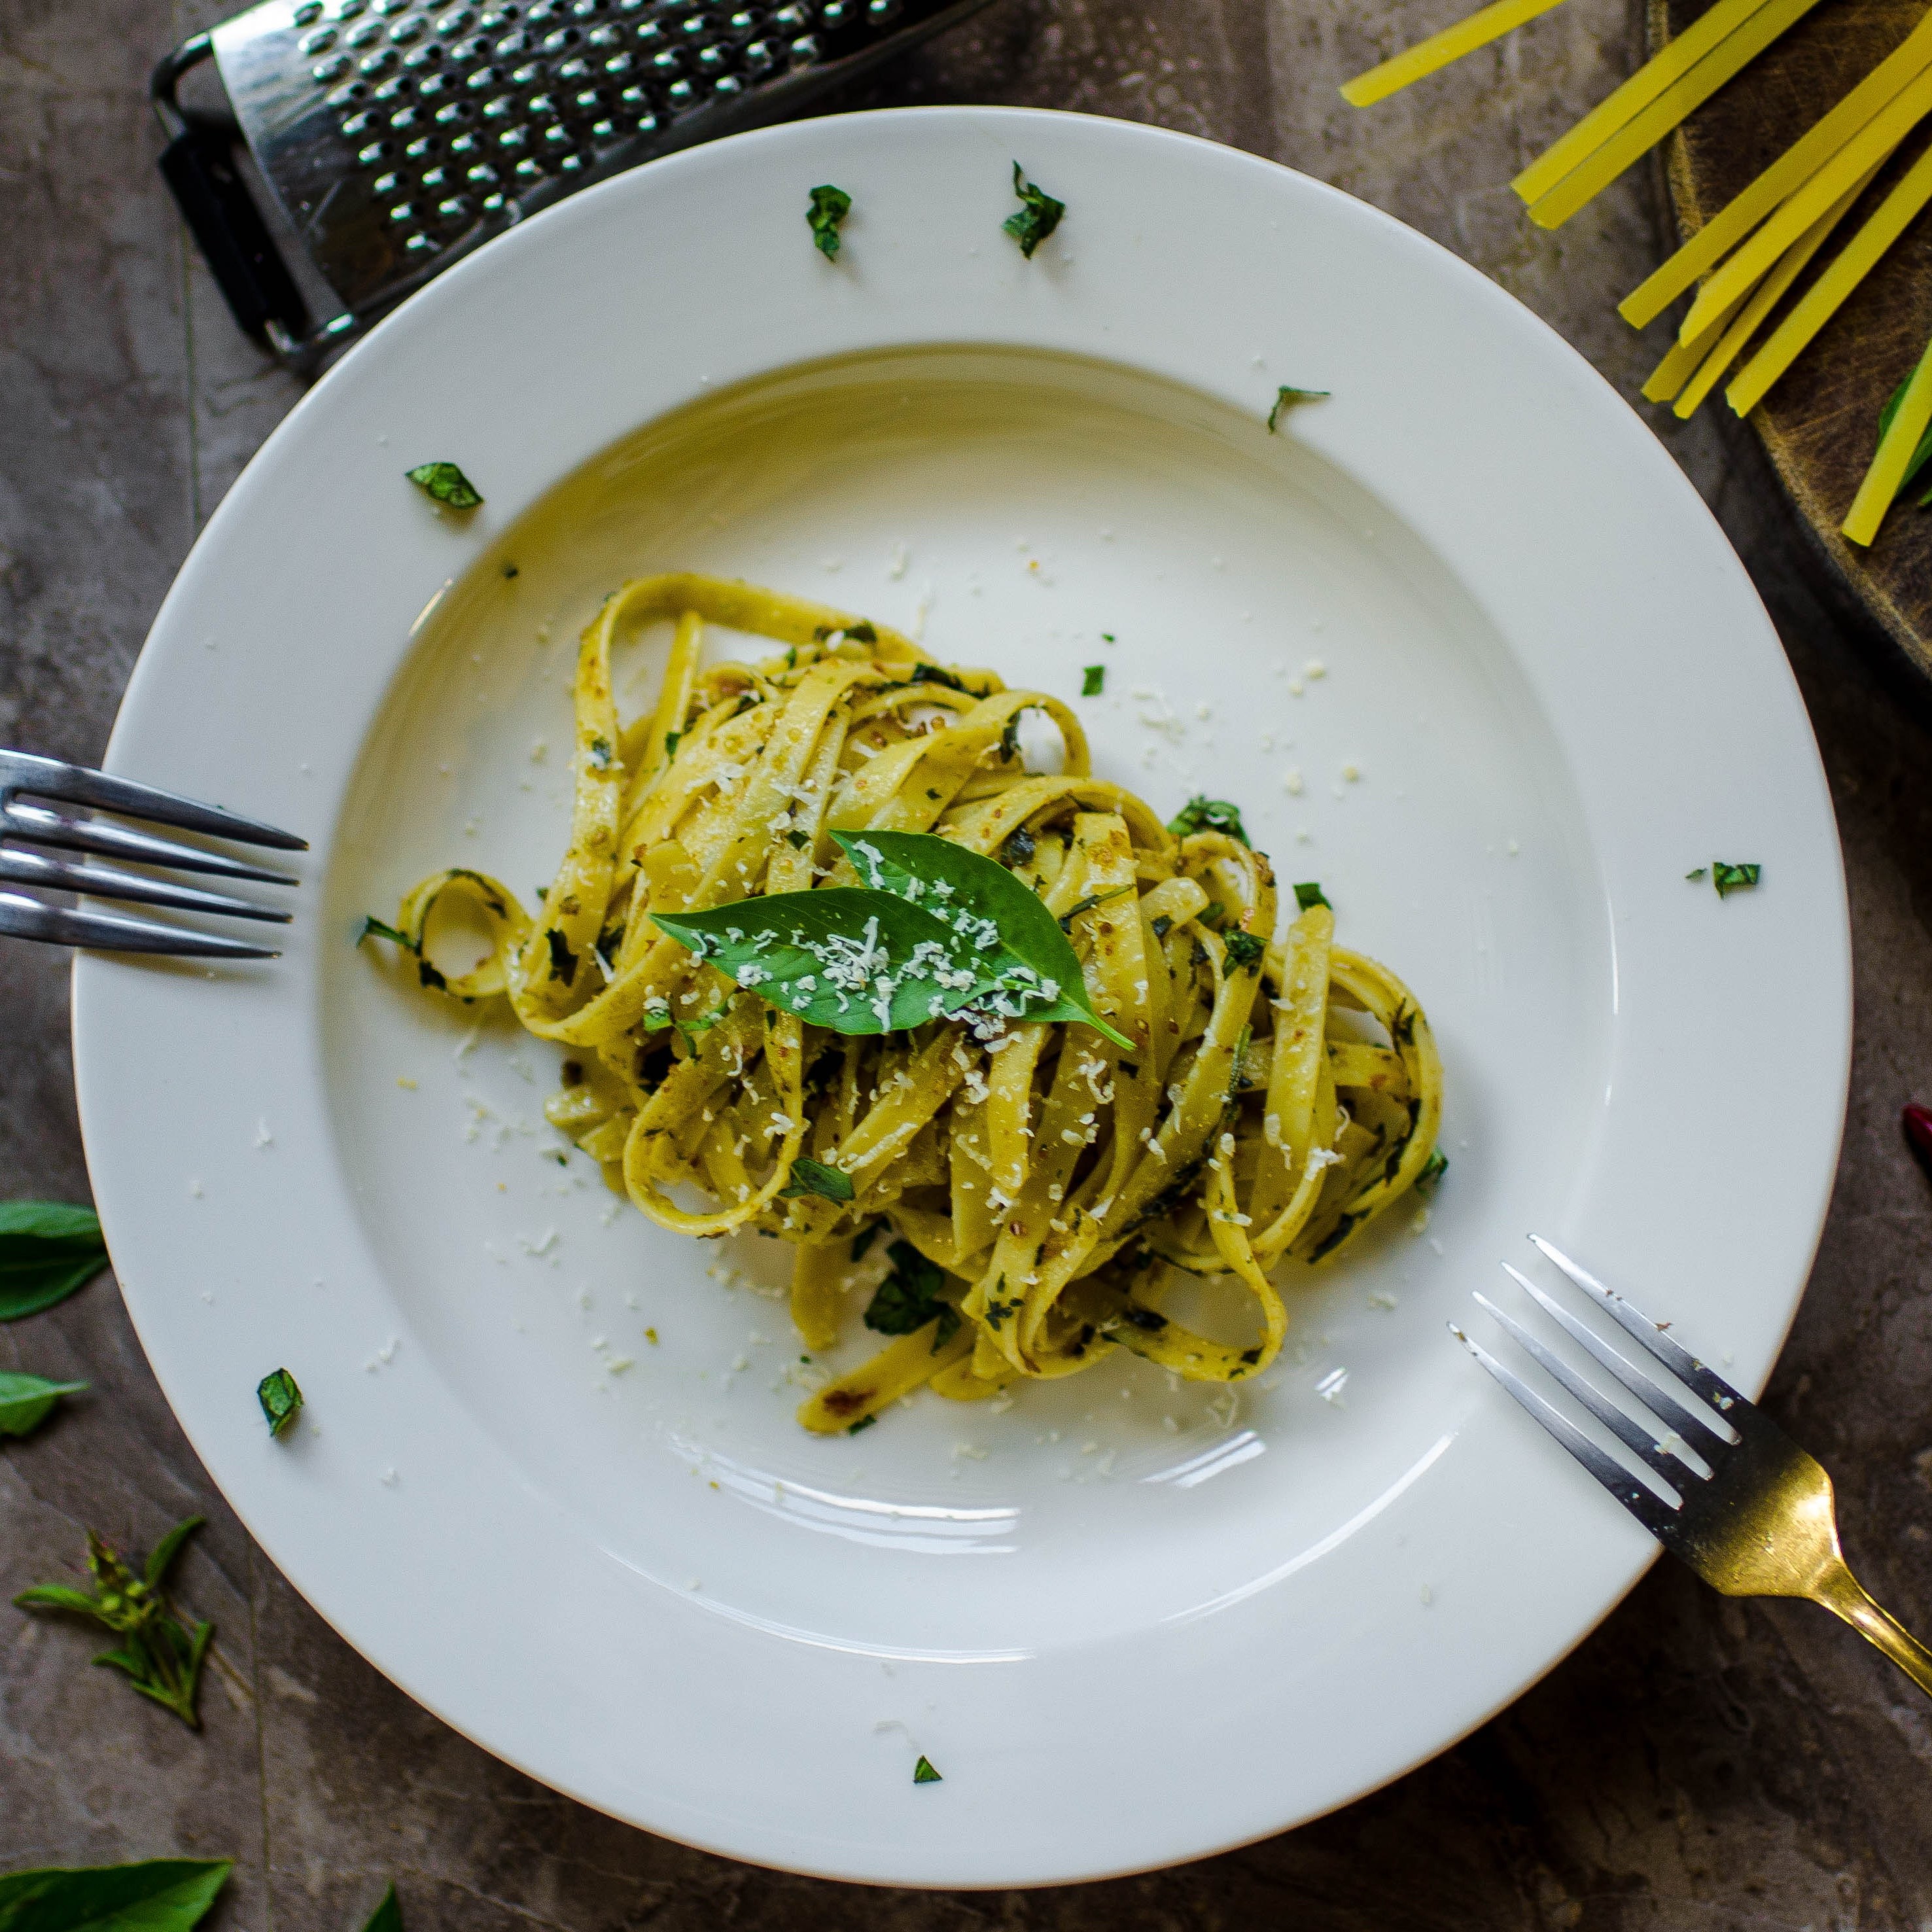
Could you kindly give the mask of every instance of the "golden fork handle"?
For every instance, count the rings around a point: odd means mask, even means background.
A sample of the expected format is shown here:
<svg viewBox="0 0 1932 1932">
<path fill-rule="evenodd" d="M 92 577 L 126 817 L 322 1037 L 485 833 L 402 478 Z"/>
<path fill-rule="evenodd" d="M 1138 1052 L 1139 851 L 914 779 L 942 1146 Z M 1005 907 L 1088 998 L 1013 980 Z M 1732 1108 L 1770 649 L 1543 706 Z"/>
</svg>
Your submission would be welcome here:
<svg viewBox="0 0 1932 1932">
<path fill-rule="evenodd" d="M 1811 1592 L 1812 1600 L 1823 1605 L 1868 1640 L 1927 1693 L 1932 1695 L 1932 1651 L 1918 1641 L 1868 1594 L 1841 1559 L 1820 1579 Z"/>
</svg>

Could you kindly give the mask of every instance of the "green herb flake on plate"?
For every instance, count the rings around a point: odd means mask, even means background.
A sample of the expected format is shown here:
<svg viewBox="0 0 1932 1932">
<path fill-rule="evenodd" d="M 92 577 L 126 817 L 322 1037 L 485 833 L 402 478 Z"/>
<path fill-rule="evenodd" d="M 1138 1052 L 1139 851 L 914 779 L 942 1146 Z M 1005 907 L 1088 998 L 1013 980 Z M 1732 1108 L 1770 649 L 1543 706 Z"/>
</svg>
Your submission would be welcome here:
<svg viewBox="0 0 1932 1932">
<path fill-rule="evenodd" d="M 479 507 L 485 500 L 456 463 L 445 461 L 423 464 L 405 472 L 407 478 L 434 500 L 453 509 L 464 512 Z"/>
<path fill-rule="evenodd" d="M 257 1399 L 272 1436 L 280 1437 L 292 1426 L 304 1403 L 304 1397 L 294 1378 L 286 1368 L 278 1368 L 262 1379 L 256 1388 Z"/>
<path fill-rule="evenodd" d="M 812 188 L 806 218 L 817 248 L 830 260 L 836 260 L 842 244 L 841 228 L 853 204 L 850 194 L 829 183 Z"/>
<path fill-rule="evenodd" d="M 1002 225 L 1004 232 L 1017 241 L 1024 256 L 1030 260 L 1038 247 L 1054 232 L 1066 212 L 1066 205 L 1027 180 L 1020 163 L 1013 163 L 1014 192 L 1024 205 L 1020 211 L 1007 218 Z"/>
</svg>

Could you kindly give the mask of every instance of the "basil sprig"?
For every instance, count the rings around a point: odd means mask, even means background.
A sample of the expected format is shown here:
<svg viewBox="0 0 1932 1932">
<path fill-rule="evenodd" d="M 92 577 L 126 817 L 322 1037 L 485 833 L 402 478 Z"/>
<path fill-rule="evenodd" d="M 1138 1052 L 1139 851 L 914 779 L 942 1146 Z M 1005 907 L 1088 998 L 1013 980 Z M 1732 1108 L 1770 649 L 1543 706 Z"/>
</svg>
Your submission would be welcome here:
<svg viewBox="0 0 1932 1932">
<path fill-rule="evenodd" d="M 759 998 L 812 1024 L 854 1036 L 908 1029 L 939 1018 L 962 1018 L 990 1028 L 1005 1021 L 1085 1022 L 1129 1051 L 1133 1043 L 1100 1016 L 1088 999 L 1078 956 L 1040 898 L 1004 867 L 945 838 L 921 832 L 832 832 L 866 884 L 766 896 L 699 912 L 653 915 L 659 927 Z"/>
<path fill-rule="evenodd" d="M 106 1265 L 108 1257 L 98 1220 L 91 1208 L 37 1200 L 0 1202 L 0 1321 L 12 1321 L 54 1306 L 78 1290 Z"/>
<path fill-rule="evenodd" d="M 40 1868 L 0 1874 L 0 1932 L 113 1932 L 113 1928 L 140 1928 L 140 1932 L 190 1932 L 208 1912 L 232 1870 L 232 1862 L 159 1859 L 104 1867 Z"/>
<path fill-rule="evenodd" d="M 195 1516 L 178 1525 L 163 1538 L 139 1574 L 93 1530 L 88 1531 L 88 1565 L 95 1586 L 92 1594 L 62 1585 L 34 1586 L 13 1599 L 18 1607 L 73 1612 L 98 1621 L 122 1641 L 93 1660 L 125 1673 L 134 1690 L 170 1711 L 191 1728 L 200 1728 L 196 1701 L 202 1663 L 214 1630 L 211 1623 L 200 1622 L 190 1633 L 175 1616 L 163 1588 L 166 1574 L 187 1539 L 205 1520 Z M 0 1932 L 9 1924 L 4 1910 L 0 1909 Z"/>
<path fill-rule="evenodd" d="M 88 1384 L 82 1382 L 55 1382 L 27 1373 L 0 1371 L 0 1436 L 25 1437 L 44 1421 L 61 1396 L 85 1391 Z"/>
</svg>

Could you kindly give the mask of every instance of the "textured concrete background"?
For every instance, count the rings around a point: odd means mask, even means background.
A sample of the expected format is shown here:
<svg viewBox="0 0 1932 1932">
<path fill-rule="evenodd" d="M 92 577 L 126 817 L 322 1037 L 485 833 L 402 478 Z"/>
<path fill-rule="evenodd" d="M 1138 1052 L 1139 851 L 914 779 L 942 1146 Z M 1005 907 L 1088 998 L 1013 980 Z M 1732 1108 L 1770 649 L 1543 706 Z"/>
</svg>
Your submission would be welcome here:
<svg viewBox="0 0 1932 1932">
<path fill-rule="evenodd" d="M 251 1546 L 181 1438 L 105 1279 L 56 1312 L 0 1331 L 0 1365 L 91 1378 L 94 1390 L 30 1442 L 0 1448 L 0 1592 L 56 1574 L 89 1522 L 140 1547 L 190 1510 L 211 1522 L 178 1573 L 183 1600 L 220 1630 L 197 1737 L 88 1665 L 84 1632 L 0 1609 L 0 1867 L 180 1853 L 236 1858 L 220 1932 L 344 1932 L 396 1878 L 412 1928 L 1924 1928 L 1932 1924 L 1932 1707 L 1866 1647 L 1808 1605 L 1726 1603 L 1664 1565 L 1543 1685 L 1454 1752 L 1342 1814 L 1241 1852 L 1131 1882 L 1007 1895 L 868 1892 L 764 1873 L 663 1843 L 564 1801 L 487 1757 L 410 1703 L 326 1629 Z M 152 58 L 203 19 L 165 0 L 0 0 L 0 742 L 94 760 L 147 623 L 203 518 L 298 391 L 236 337 L 163 197 L 142 87 Z M 1630 398 L 1659 350 L 1616 321 L 1612 305 L 1658 258 L 1664 219 L 1652 174 L 1634 175 L 1554 237 L 1520 218 L 1508 177 L 1634 63 L 1636 28 L 1622 0 L 1575 0 L 1500 48 L 1366 116 L 1342 105 L 1340 79 L 1466 8 L 1465 0 L 1000 0 L 989 13 L 847 104 L 958 100 L 1047 105 L 1153 121 L 1273 155 L 1388 208 L 1475 263 L 1551 321 Z M 1751 439 L 1714 418 L 1686 428 L 1656 420 L 1751 567 L 1802 680 L 1831 776 L 1850 872 L 1857 966 L 1858 1040 L 1846 1148 L 1830 1226 L 1770 1405 L 1834 1470 L 1850 1554 L 1875 1593 L 1923 1632 L 1932 1620 L 1932 1192 L 1899 1138 L 1900 1103 L 1932 1094 L 1932 723 L 1822 589 Z M 86 1198 L 66 1045 L 65 960 L 50 950 L 0 942 L 0 1195 Z M 1685 1095 L 1685 1133 L 1744 1132 L 1718 1094 Z"/>
</svg>

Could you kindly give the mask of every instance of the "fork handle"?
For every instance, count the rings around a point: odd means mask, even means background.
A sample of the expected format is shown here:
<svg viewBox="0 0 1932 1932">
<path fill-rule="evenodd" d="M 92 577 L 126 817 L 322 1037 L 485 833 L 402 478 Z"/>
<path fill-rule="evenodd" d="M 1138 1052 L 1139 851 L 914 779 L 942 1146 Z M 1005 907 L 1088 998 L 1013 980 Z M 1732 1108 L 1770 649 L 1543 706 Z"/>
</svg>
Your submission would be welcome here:
<svg viewBox="0 0 1932 1932">
<path fill-rule="evenodd" d="M 1932 1694 L 1932 1651 L 1916 1640 L 1869 1595 L 1841 1561 L 1823 1576 L 1811 1593 L 1813 1600 L 1823 1605 L 1868 1640 L 1928 1694 Z"/>
</svg>

